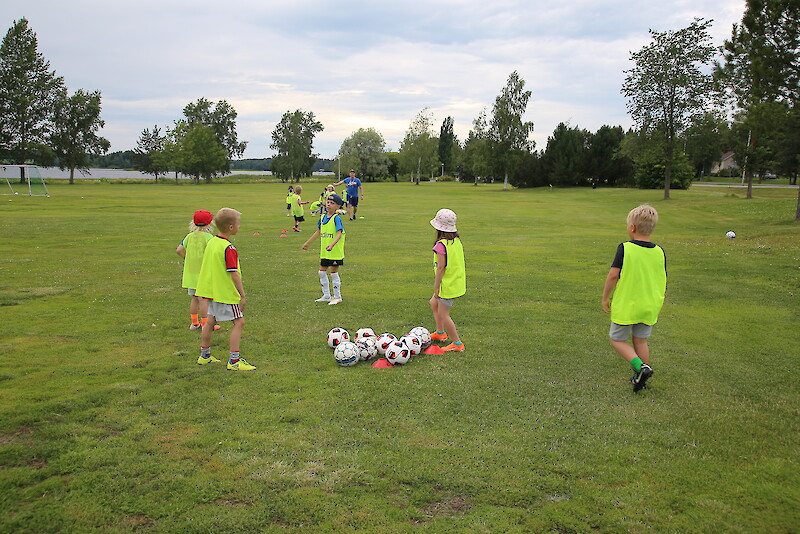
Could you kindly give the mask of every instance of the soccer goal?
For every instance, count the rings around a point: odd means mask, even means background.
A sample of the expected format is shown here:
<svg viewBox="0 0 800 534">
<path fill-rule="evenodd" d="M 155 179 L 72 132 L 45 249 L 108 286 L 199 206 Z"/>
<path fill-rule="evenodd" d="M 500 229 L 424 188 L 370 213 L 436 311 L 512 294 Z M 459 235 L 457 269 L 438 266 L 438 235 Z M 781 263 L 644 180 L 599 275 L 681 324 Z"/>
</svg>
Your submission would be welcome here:
<svg viewBox="0 0 800 534">
<path fill-rule="evenodd" d="M 32 196 L 50 196 L 44 180 L 41 175 L 40 170 L 36 165 L 10 165 L 0 165 L 0 173 L 8 186 L 8 192 L 0 193 L 4 195 L 18 195 L 20 194 Z"/>
</svg>

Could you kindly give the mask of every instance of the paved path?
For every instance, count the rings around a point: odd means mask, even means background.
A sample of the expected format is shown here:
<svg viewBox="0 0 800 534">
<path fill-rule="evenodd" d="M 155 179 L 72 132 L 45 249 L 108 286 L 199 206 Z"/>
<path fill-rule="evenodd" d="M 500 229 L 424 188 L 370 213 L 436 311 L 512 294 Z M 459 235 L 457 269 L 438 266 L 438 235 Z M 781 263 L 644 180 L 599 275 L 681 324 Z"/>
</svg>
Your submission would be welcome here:
<svg viewBox="0 0 800 534">
<path fill-rule="evenodd" d="M 711 187 L 715 187 L 746 188 L 748 184 L 711 182 L 693 182 L 691 186 Z M 753 183 L 752 188 L 791 188 L 796 189 L 799 185 L 777 184 L 761 184 Z"/>
</svg>

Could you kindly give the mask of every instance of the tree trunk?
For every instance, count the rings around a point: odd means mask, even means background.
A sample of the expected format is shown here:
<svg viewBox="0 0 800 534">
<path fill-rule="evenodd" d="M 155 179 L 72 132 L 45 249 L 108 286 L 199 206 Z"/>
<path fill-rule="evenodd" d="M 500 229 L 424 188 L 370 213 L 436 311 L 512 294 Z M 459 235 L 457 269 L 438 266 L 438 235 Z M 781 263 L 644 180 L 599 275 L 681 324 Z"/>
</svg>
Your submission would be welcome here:
<svg viewBox="0 0 800 534">
<path fill-rule="evenodd" d="M 421 162 L 421 158 L 422 157 L 418 158 L 418 167 L 416 177 L 415 185 L 419 185 L 420 181 L 420 174 Z"/>
<path fill-rule="evenodd" d="M 798 200 L 796 212 L 795 222 L 800 222 L 800 188 L 798 188 Z"/>
<path fill-rule="evenodd" d="M 508 175 L 507 170 L 504 175 L 504 180 L 503 191 L 508 190 Z"/>
<path fill-rule="evenodd" d="M 673 156 L 674 148 L 672 140 L 668 140 L 667 155 L 665 169 L 664 197 L 665 201 L 670 199 L 670 191 L 672 170 Z"/>
<path fill-rule="evenodd" d="M 70 173 L 69 184 L 72 185 L 74 184 L 74 172 L 75 168 L 74 167 L 70 167 Z"/>
</svg>

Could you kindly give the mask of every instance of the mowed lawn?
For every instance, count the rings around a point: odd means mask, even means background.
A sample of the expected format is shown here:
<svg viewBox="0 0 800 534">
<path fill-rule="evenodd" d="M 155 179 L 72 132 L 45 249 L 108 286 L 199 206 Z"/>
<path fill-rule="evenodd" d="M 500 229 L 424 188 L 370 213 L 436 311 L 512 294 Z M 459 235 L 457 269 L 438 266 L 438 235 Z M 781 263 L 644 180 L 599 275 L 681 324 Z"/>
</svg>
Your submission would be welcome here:
<svg viewBox="0 0 800 534">
<path fill-rule="evenodd" d="M 796 532 L 800 523 L 800 329 L 800 225 L 793 222 L 797 190 L 756 190 L 749 201 L 736 189 L 698 187 L 663 200 L 663 192 L 615 189 L 502 190 L 500 185 L 365 183 L 362 219 L 347 223 L 346 265 L 341 270 L 344 302 L 336 307 L 318 303 L 318 244 L 298 250 L 314 229 L 311 216 L 297 235 L 286 217 L 284 184 L 208 185 L 50 185 L 51 198 L 0 197 L 3 240 L 0 265 L 0 532 L 23 532 Z M 241 231 L 236 237 L 248 299 L 241 355 L 259 368 L 253 373 L 227 372 L 222 364 L 198 366 L 199 332 L 188 330 L 188 296 L 180 287 L 182 263 L 175 251 L 196 208 L 214 211 L 225 205 L 243 211 Z M 662 216 L 653 238 L 668 253 L 668 297 L 650 344 L 655 374 L 648 390 L 632 394 L 629 367 L 608 345 L 608 320 L 600 305 L 602 287 L 631 208 L 648 201 Z M 433 283 L 431 218 L 442 206 L 456 210 L 467 259 L 468 292 L 451 311 L 467 348 L 465 353 L 416 357 L 406 366 L 379 371 L 365 362 L 351 368 L 338 367 L 324 341 L 328 329 L 368 327 L 401 335 L 416 326 L 434 327 L 428 305 Z M 226 359 L 228 323 L 214 337 L 213 355 Z M 304 197 L 313 201 L 325 184 L 308 183 Z"/>
</svg>

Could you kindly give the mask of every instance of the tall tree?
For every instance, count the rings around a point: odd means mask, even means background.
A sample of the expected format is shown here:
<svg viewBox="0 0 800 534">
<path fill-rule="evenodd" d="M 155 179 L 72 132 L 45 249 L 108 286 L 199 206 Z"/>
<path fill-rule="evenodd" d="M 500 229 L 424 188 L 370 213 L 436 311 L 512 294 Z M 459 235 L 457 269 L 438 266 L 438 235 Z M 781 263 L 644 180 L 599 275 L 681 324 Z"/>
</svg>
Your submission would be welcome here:
<svg viewBox="0 0 800 534">
<path fill-rule="evenodd" d="M 408 172 L 415 176 L 414 180 L 417 185 L 420 181 L 420 174 L 424 171 L 426 175 L 438 166 L 438 156 L 437 152 L 438 142 L 432 134 L 432 117 L 429 108 L 423 108 L 411 122 L 400 147 L 400 160 L 402 172 Z"/>
<path fill-rule="evenodd" d="M 337 159 L 346 170 L 355 169 L 360 176 L 373 179 L 387 174 L 388 161 L 385 152 L 385 141 L 382 135 L 373 128 L 360 128 L 345 139 L 340 147 Z"/>
<path fill-rule="evenodd" d="M 591 135 L 587 156 L 587 171 L 593 185 L 602 185 L 633 184 L 633 162 L 620 153 L 620 147 L 625 135 L 623 128 L 619 126 L 613 127 L 604 125 Z"/>
<path fill-rule="evenodd" d="M 788 126 L 792 120 L 792 111 L 800 101 L 800 3 L 796 0 L 747 0 L 745 12 L 740 25 L 734 25 L 730 39 L 725 41 L 723 55 L 724 62 L 716 66 L 715 73 L 731 92 L 739 108 L 743 110 L 748 126 L 746 130 L 748 140 L 744 154 L 737 154 L 737 158 L 745 167 L 748 179 L 748 199 L 752 196 L 751 192 L 753 160 L 763 151 L 762 137 L 772 133 L 776 125 L 757 121 L 757 117 L 765 117 L 764 106 L 772 109 L 771 103 L 780 102 L 786 104 L 787 112 L 784 118 Z M 799 190 L 795 220 L 800 222 L 800 194 Z"/>
<path fill-rule="evenodd" d="M 712 165 L 719 160 L 723 151 L 727 149 L 723 143 L 727 139 L 729 130 L 727 122 L 720 115 L 718 111 L 711 111 L 694 118 L 689 126 L 685 131 L 684 137 L 685 151 L 695 169 L 695 176 L 703 176 L 710 172 Z"/>
<path fill-rule="evenodd" d="M 240 157 L 244 152 L 248 143 L 244 141 L 240 142 L 236 130 L 236 124 L 237 112 L 226 100 L 220 100 L 215 105 L 203 97 L 185 106 L 183 112 L 190 126 L 199 123 L 211 128 L 215 135 L 219 144 L 225 148 L 228 159 L 234 159 Z"/>
<path fill-rule="evenodd" d="M 464 143 L 462 158 L 463 169 L 466 175 L 474 179 L 474 185 L 477 186 L 479 177 L 487 178 L 492 175 L 491 150 L 489 134 L 485 107 L 473 122 L 473 127 Z"/>
<path fill-rule="evenodd" d="M 204 179 L 208 183 L 212 182 L 213 177 L 229 169 L 229 161 L 227 151 L 219 142 L 213 129 L 202 124 L 196 123 L 188 126 L 188 130 L 182 140 L 180 147 L 183 173 Z"/>
<path fill-rule="evenodd" d="M 696 18 L 690 26 L 676 31 L 657 32 L 650 30 L 652 42 L 630 56 L 635 66 L 628 70 L 621 92 L 629 99 L 627 106 L 634 121 L 647 138 L 660 138 L 664 159 L 664 198 L 668 200 L 678 137 L 688 125 L 692 117 L 705 111 L 710 104 L 713 91 L 711 76 L 702 70 L 713 59 L 716 49 L 711 43 L 711 37 L 708 31 L 712 21 Z"/>
<path fill-rule="evenodd" d="M 271 171 L 283 181 L 291 180 L 299 181 L 302 176 L 310 176 L 313 171 L 313 165 L 318 155 L 312 153 L 314 136 L 324 129 L 323 125 L 315 119 L 313 112 L 304 112 L 299 109 L 293 112 L 286 111 L 273 131 L 271 147 L 276 153 L 272 160 Z"/>
<path fill-rule="evenodd" d="M 98 135 L 98 131 L 104 126 L 104 121 L 100 118 L 101 110 L 101 94 L 97 91 L 89 93 L 79 89 L 71 96 L 67 96 L 65 91 L 56 101 L 54 108 L 54 125 L 49 139 L 50 145 L 58 159 L 58 164 L 61 170 L 69 169 L 70 173 L 69 183 L 74 184 L 74 174 L 76 169 L 82 172 L 88 171 L 91 156 L 104 155 L 110 147 L 110 141 Z"/>
<path fill-rule="evenodd" d="M 156 184 L 160 175 L 165 174 L 169 170 L 163 153 L 167 139 L 167 135 L 162 135 L 160 128 L 155 124 L 152 130 L 146 128 L 142 131 L 138 140 L 134 158 L 135 168 L 140 171 L 145 173 L 154 175 Z"/>
<path fill-rule="evenodd" d="M 564 123 L 560 123 L 549 138 L 542 159 L 542 166 L 550 184 L 570 186 L 579 186 L 587 184 L 586 163 L 589 133 L 577 127 L 572 127 Z"/>
<path fill-rule="evenodd" d="M 510 74 L 505 87 L 496 98 L 489 127 L 489 136 L 493 162 L 498 170 L 504 175 L 504 190 L 508 189 L 508 175 L 516 166 L 521 157 L 533 148 L 533 143 L 528 138 L 534 126 L 533 122 L 522 121 L 532 92 L 524 90 L 525 82 L 515 70 Z"/>
<path fill-rule="evenodd" d="M 444 171 L 452 172 L 455 156 L 455 152 L 458 147 L 458 141 L 454 131 L 454 121 L 452 117 L 448 115 L 444 120 L 440 129 L 439 142 L 438 149 L 439 161 L 443 166 Z"/>
<path fill-rule="evenodd" d="M 27 19 L 21 18 L 9 29 L 0 46 L 0 157 L 6 158 L 17 164 L 23 164 L 31 160 L 40 164 L 47 164 L 39 159 L 53 123 L 53 109 L 63 90 L 63 79 L 50 69 L 50 64 L 38 50 L 38 41 L 35 33 L 29 28 Z"/>
</svg>

